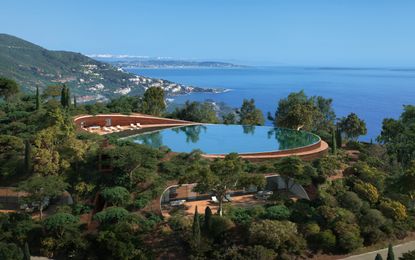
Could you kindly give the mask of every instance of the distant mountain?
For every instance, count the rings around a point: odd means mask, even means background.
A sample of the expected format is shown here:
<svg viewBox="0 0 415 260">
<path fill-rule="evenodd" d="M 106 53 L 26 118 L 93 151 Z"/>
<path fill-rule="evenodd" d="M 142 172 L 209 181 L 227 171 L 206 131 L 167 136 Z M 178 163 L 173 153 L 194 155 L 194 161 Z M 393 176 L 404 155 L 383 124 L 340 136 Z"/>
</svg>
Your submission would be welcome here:
<svg viewBox="0 0 415 260">
<path fill-rule="evenodd" d="M 244 66 L 225 62 L 213 61 L 203 61 L 183 60 L 168 58 L 158 58 L 142 57 L 138 57 L 123 55 L 118 56 L 114 55 L 110 55 L 91 55 L 89 56 L 101 61 L 107 62 L 117 67 L 125 69 L 136 68 L 199 68 L 225 68 L 246 67 Z"/>
<path fill-rule="evenodd" d="M 125 95 L 137 95 L 141 94 L 148 88 L 154 86 L 162 87 L 166 92 L 168 96 L 172 96 L 194 92 L 220 92 L 220 89 L 207 89 L 182 85 L 165 80 L 145 77 L 126 72 L 121 69 L 110 64 L 95 60 L 79 53 L 64 51 L 51 51 L 29 42 L 13 36 L 5 34 L 0 34 L 0 76 L 11 78 L 17 81 L 25 91 L 34 91 L 36 84 L 43 88 L 49 85 L 64 84 L 71 87 L 71 91 L 77 95 L 79 102 L 98 101 L 104 101 L 116 96 Z"/>
</svg>

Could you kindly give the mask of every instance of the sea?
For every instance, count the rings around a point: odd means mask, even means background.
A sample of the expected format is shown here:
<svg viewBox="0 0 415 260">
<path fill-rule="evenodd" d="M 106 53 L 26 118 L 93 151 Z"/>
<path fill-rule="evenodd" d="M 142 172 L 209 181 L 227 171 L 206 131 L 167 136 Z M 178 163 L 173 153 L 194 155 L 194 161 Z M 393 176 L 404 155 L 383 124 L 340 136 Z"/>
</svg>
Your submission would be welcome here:
<svg viewBox="0 0 415 260">
<path fill-rule="evenodd" d="M 187 100 L 196 101 L 203 101 L 208 100 L 221 101 L 232 107 L 240 107 L 244 99 L 254 98 L 257 106 L 266 115 L 269 111 L 274 115 L 279 99 L 286 97 L 289 93 L 303 90 L 309 96 L 317 95 L 333 99 L 333 106 L 338 118 L 345 116 L 353 112 L 365 121 L 369 132 L 360 140 L 376 142 L 376 138 L 381 132 L 383 118 L 398 118 L 403 110 L 403 105 L 415 105 L 415 69 L 399 68 L 326 68 L 304 67 L 237 67 L 233 68 L 158 68 L 154 69 L 142 68 L 129 69 L 129 71 L 139 75 L 169 80 L 180 84 L 203 87 L 228 89 L 223 93 L 197 93 L 174 97 L 174 103 L 183 103 Z M 271 121 L 267 121 L 266 125 L 271 125 Z"/>
</svg>

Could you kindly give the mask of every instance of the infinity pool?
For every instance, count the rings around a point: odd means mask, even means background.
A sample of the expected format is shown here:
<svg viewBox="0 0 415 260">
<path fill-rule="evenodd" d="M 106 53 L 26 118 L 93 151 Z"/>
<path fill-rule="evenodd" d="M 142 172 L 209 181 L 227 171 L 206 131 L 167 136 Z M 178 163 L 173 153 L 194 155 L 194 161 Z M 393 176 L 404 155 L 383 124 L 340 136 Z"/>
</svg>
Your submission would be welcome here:
<svg viewBox="0 0 415 260">
<path fill-rule="evenodd" d="M 198 125 L 170 128 L 148 133 L 128 137 L 127 139 L 140 144 L 145 144 L 155 148 L 166 146 L 175 152 L 190 152 L 197 149 L 201 150 L 204 154 L 227 154 L 232 152 L 241 153 L 252 153 L 267 152 L 290 149 L 307 146 L 319 142 L 320 138 L 313 134 L 307 132 L 301 131 L 263 126 L 219 125 L 207 124 L 209 125 Z"/>
</svg>

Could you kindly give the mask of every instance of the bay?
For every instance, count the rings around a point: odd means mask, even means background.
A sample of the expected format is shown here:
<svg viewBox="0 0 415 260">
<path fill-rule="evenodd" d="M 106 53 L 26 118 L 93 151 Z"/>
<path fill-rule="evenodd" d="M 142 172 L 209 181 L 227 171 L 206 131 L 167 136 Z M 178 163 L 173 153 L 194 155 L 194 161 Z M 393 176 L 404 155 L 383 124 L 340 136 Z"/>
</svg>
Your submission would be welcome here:
<svg viewBox="0 0 415 260">
<path fill-rule="evenodd" d="M 207 99 L 224 102 L 233 107 L 239 107 L 245 98 L 254 98 L 257 105 L 264 113 L 270 112 L 274 114 L 279 99 L 286 97 L 291 92 L 303 90 L 309 95 L 319 95 L 333 99 L 333 105 L 337 116 L 341 117 L 353 112 L 365 120 L 368 128 L 368 134 L 361 139 L 366 141 L 373 140 L 380 134 L 383 118 L 397 118 L 401 113 L 404 105 L 415 104 L 415 70 L 391 68 L 322 68 L 300 67 L 239 67 L 237 68 L 192 68 L 130 69 L 129 71 L 139 75 L 164 79 L 183 84 L 201 87 L 213 87 L 231 89 L 227 92 L 218 94 L 210 93 L 199 93 L 176 97 L 174 102 L 183 103 L 187 100 L 203 101 Z M 271 121 L 266 123 L 271 126 Z"/>
</svg>

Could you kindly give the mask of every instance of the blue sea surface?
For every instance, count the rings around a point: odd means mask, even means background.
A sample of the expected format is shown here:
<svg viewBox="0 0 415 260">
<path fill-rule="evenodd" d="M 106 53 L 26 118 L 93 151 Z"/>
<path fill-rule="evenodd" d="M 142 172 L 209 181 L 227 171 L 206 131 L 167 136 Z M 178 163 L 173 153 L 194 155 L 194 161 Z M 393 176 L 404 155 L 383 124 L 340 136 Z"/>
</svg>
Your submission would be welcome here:
<svg viewBox="0 0 415 260">
<path fill-rule="evenodd" d="M 308 96 L 319 95 L 333 99 L 333 106 L 338 117 L 345 116 L 351 112 L 355 112 L 360 117 L 365 120 L 368 128 L 368 134 L 362 140 L 374 140 L 380 133 L 383 118 L 398 118 L 402 111 L 404 105 L 415 104 L 415 70 L 405 69 L 373 69 L 329 68 L 279 67 L 244 67 L 242 68 L 207 68 L 131 69 L 130 71 L 139 75 L 164 79 L 183 84 L 201 87 L 213 87 L 231 89 L 229 92 L 217 94 L 211 93 L 199 93 L 176 97 L 174 102 L 183 103 L 187 100 L 203 101 L 207 99 L 224 102 L 233 107 L 240 107 L 244 98 L 254 98 L 258 107 L 266 114 L 270 112 L 274 114 L 279 100 L 294 91 L 304 90 Z M 272 122 L 267 122 L 268 126 Z"/>
</svg>

